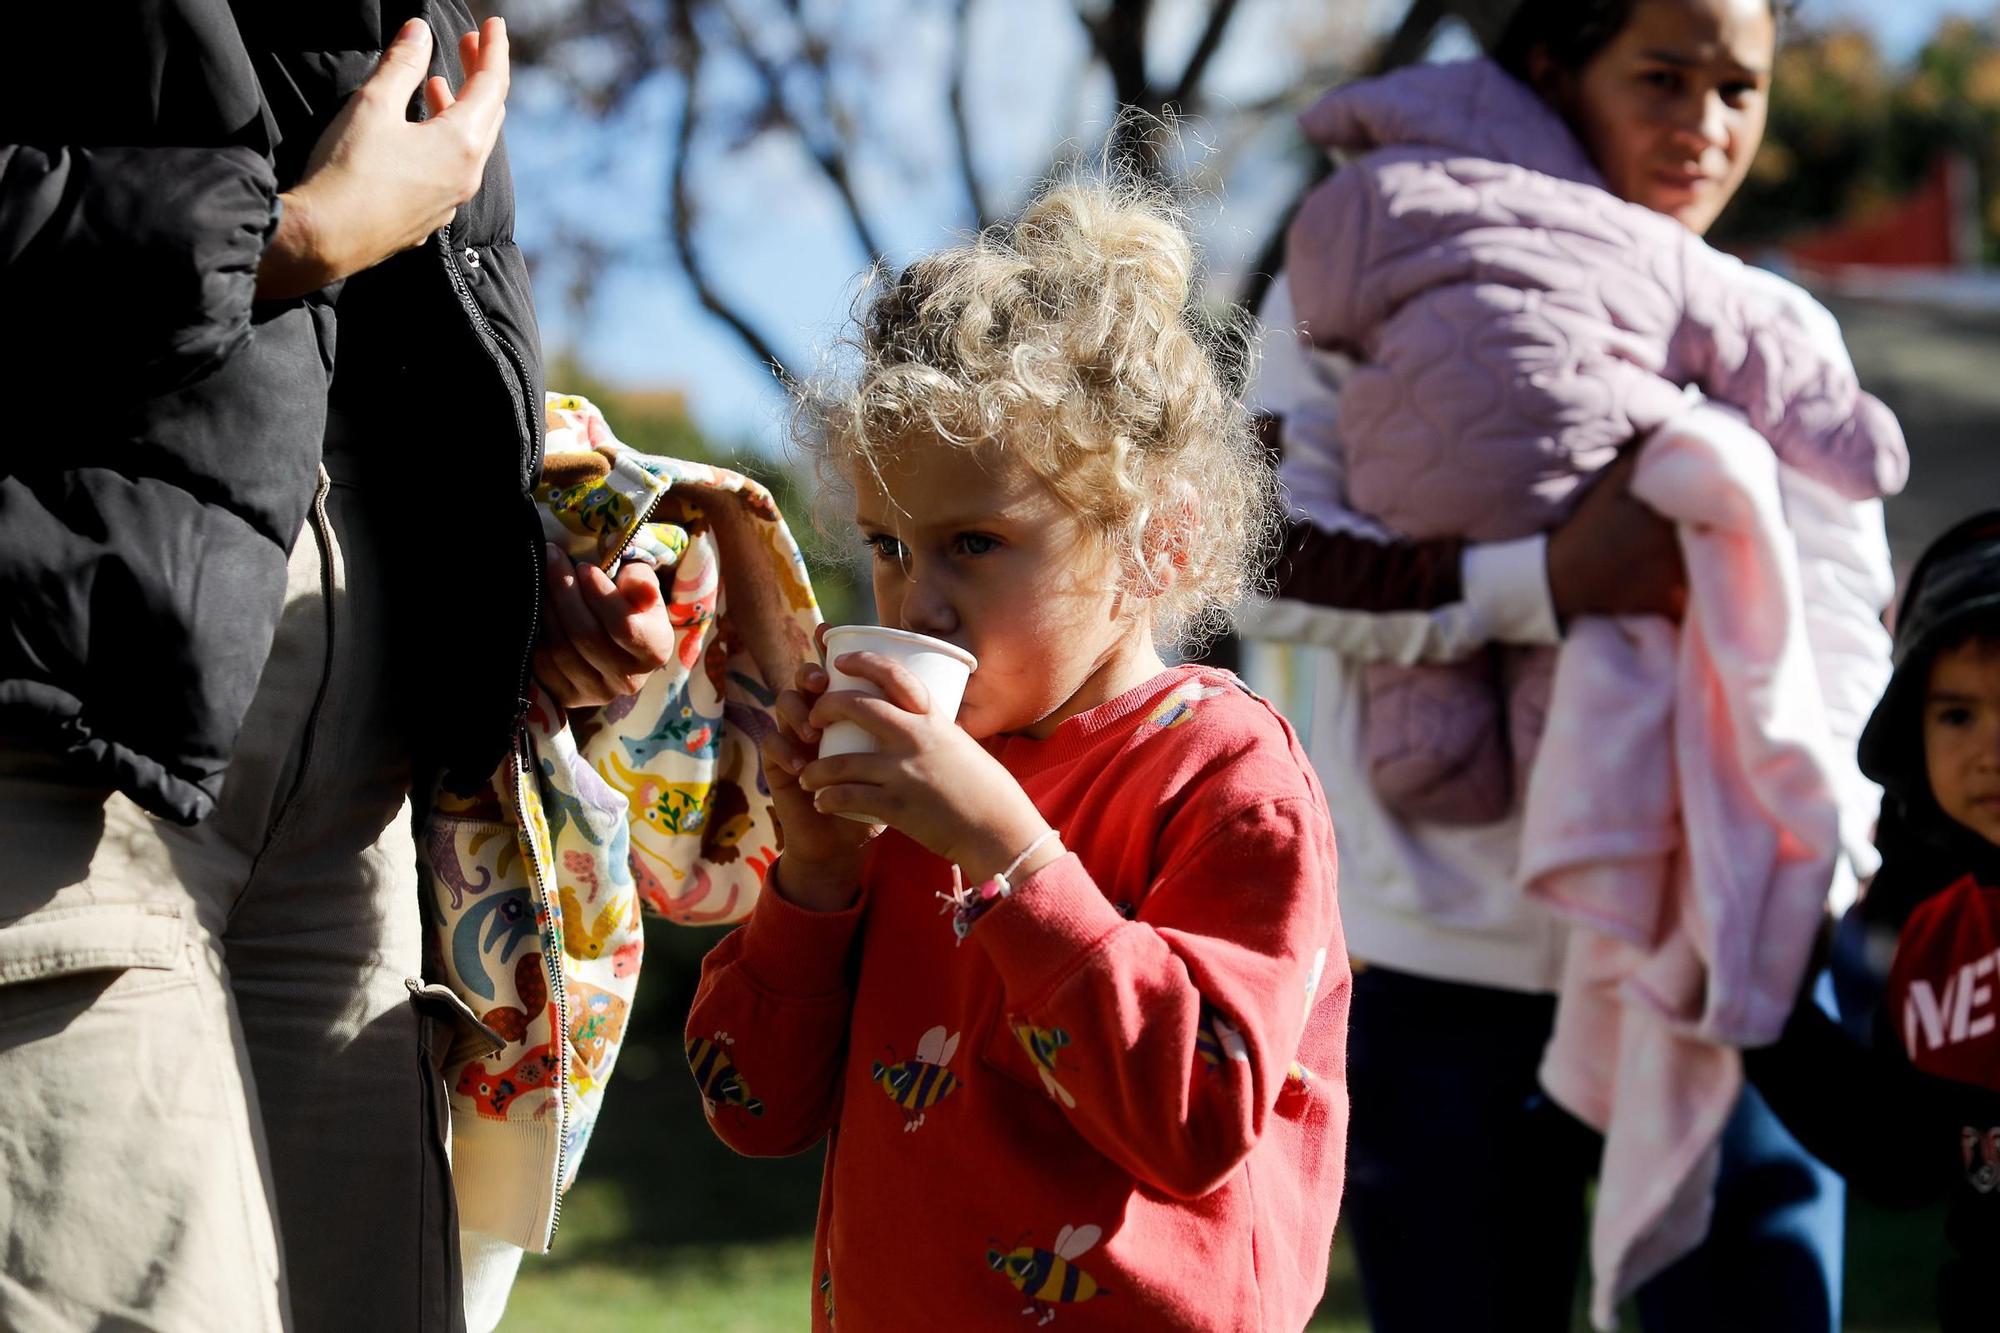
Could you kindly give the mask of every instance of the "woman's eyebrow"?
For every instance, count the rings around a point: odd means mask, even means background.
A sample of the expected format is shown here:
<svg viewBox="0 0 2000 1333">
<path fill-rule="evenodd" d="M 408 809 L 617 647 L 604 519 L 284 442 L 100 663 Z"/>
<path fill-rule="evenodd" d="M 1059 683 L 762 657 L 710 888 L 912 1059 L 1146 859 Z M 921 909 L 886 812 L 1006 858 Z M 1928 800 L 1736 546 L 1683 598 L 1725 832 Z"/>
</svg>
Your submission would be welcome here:
<svg viewBox="0 0 2000 1333">
<path fill-rule="evenodd" d="M 1710 59 L 1678 50 L 1663 48 L 1641 50 L 1640 56 L 1643 60 L 1685 70 L 1697 70 L 1711 63 Z M 1754 78 L 1762 78 L 1769 74 L 1768 68 L 1721 55 L 1716 63 L 1726 64 L 1735 72 Z"/>
</svg>

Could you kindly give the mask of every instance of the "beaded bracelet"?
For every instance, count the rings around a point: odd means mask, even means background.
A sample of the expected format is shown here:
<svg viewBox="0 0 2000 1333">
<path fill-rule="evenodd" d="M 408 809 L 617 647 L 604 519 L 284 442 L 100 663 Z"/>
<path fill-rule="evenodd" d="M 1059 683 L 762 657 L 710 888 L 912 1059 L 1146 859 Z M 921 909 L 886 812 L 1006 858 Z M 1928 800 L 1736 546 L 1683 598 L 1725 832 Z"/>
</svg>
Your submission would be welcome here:
<svg viewBox="0 0 2000 1333">
<path fill-rule="evenodd" d="M 979 885 L 968 887 L 963 884 L 961 870 L 953 865 L 954 889 L 950 892 L 940 892 L 938 896 L 953 913 L 952 926 L 958 941 L 962 943 L 980 917 L 1013 892 L 1012 875 L 1048 842 L 1058 836 L 1058 831 L 1052 826 L 1035 839 L 1002 871 Z"/>
</svg>

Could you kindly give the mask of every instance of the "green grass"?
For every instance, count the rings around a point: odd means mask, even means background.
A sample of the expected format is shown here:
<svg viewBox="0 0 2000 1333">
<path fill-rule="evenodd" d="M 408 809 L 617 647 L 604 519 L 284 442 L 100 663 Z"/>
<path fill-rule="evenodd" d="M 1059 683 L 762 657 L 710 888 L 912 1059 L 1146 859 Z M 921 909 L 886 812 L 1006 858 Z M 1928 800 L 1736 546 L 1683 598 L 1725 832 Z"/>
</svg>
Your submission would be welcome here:
<svg viewBox="0 0 2000 1333">
<path fill-rule="evenodd" d="M 502 1333 L 524 1333 L 556 1327 L 586 1328 L 593 1333 L 790 1333 L 808 1328 L 812 1277 L 811 1237 L 709 1245 L 635 1246 L 623 1240 L 626 1213 L 614 1190 L 580 1185 L 566 1205 L 561 1246 L 552 1256 L 527 1258 L 501 1328 Z M 1349 1253 L 1337 1246 L 1328 1305 L 1310 1326 L 1314 1333 L 1366 1333 Z M 614 1258 L 594 1257 L 609 1249 Z"/>
<path fill-rule="evenodd" d="M 553 1255 L 526 1259 L 501 1333 L 523 1333 L 555 1327 L 586 1329 L 593 1333 L 800 1333 L 807 1328 L 812 1279 L 811 1238 L 801 1236 L 707 1244 L 648 1244 L 633 1237 L 634 1219 L 625 1194 L 610 1182 L 582 1182 L 566 1204 L 560 1245 Z M 1850 1220 L 1846 1328 L 1856 1333 L 1916 1333 L 1931 1326 L 1928 1312 L 1939 1239 L 1936 1213 L 1884 1214 L 1856 1207 Z M 1309 1329 L 1314 1333 L 1364 1333 L 1367 1328 L 1350 1248 L 1337 1241 L 1332 1257 L 1327 1296 Z"/>
<path fill-rule="evenodd" d="M 593 1333 L 653 1333 L 684 1330 L 688 1333 L 766 1333 L 807 1328 L 812 1241 L 805 1237 L 757 1243 L 659 1249 L 645 1262 L 526 1261 L 501 1330 L 589 1329 Z"/>
</svg>

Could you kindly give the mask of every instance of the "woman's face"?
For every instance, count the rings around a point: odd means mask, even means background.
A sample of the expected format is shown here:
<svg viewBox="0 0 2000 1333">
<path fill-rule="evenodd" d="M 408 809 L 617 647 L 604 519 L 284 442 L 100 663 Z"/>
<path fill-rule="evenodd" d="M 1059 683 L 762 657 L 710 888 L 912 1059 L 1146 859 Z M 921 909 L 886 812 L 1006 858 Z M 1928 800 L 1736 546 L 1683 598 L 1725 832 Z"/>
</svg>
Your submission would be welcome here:
<svg viewBox="0 0 2000 1333">
<path fill-rule="evenodd" d="M 1610 189 L 1620 197 L 1676 218 L 1698 235 L 1706 232 L 1742 183 L 1764 133 L 1777 29 L 1769 0 L 1637 0 L 1626 27 L 1580 71 L 1562 71 L 1539 52 L 1532 71 L 1537 88 L 1564 114 L 1587 148 Z"/>
</svg>

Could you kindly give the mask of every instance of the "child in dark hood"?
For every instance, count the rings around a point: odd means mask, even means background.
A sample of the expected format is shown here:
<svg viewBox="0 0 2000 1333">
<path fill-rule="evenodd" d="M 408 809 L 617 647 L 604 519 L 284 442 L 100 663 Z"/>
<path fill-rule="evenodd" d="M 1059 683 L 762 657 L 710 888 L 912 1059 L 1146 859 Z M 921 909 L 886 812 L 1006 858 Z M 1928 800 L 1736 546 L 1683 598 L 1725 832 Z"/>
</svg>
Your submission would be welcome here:
<svg viewBox="0 0 2000 1333">
<path fill-rule="evenodd" d="M 1939 1278 L 1940 1327 L 1948 1333 L 1994 1326 L 1991 1289 L 1977 1277 L 1979 1259 L 2000 1252 L 2000 509 L 1960 523 L 1931 546 L 1915 569 L 1898 621 L 1894 676 L 1860 740 L 1860 765 L 1886 792 L 1879 836 L 1884 866 L 1842 930 L 1865 941 L 1860 954 L 1876 962 L 1867 1042 L 1857 1040 L 1809 1001 L 1802 1002 L 1776 1046 L 1748 1053 L 1747 1070 L 1784 1121 L 1815 1155 L 1842 1172 L 1860 1193 L 1893 1206 L 1923 1203 L 1950 1189 L 1948 1236 L 1954 1253 Z"/>
</svg>

